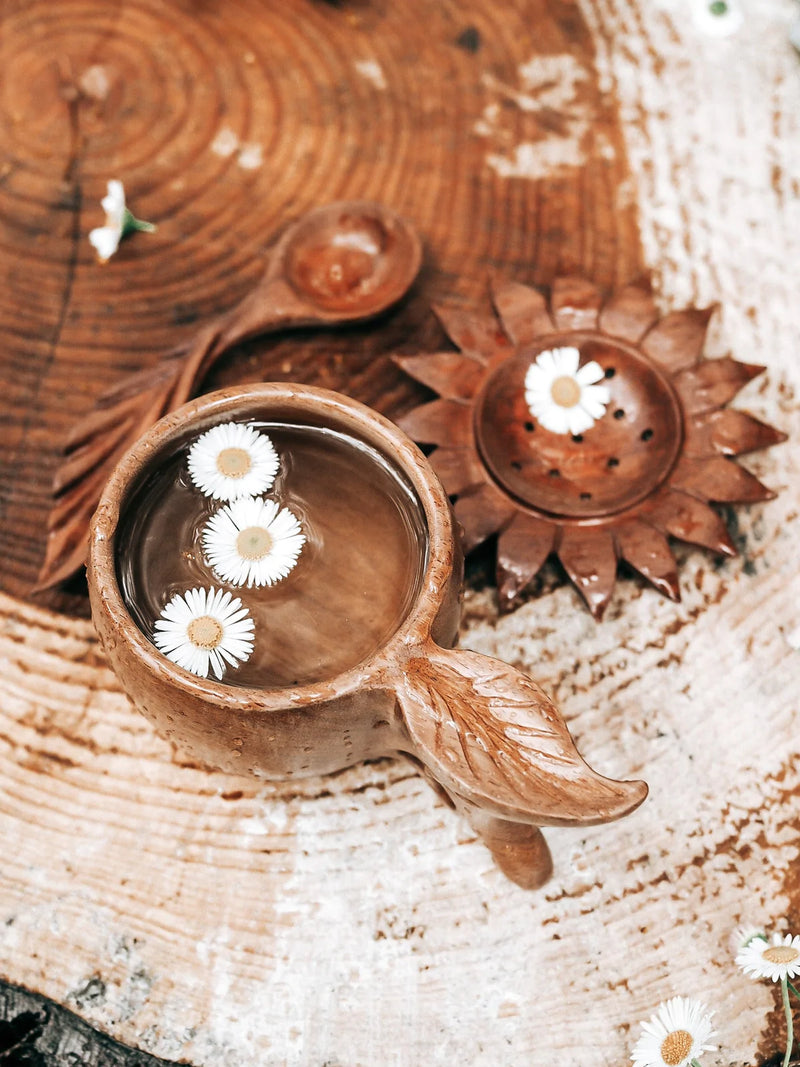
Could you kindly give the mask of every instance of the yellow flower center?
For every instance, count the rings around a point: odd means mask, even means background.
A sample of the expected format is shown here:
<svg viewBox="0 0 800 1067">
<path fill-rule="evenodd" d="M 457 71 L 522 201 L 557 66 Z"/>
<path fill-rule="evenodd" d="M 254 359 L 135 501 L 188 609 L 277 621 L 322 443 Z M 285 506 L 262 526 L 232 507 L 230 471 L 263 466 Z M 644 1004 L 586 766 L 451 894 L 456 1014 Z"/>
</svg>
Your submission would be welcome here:
<svg viewBox="0 0 800 1067">
<path fill-rule="evenodd" d="M 788 964 L 797 959 L 800 954 L 797 949 L 787 945 L 782 946 L 771 946 L 765 949 L 762 954 L 763 958 L 770 963 L 779 964 Z"/>
<path fill-rule="evenodd" d="M 571 376 L 565 375 L 557 378 L 552 382 L 551 389 L 551 397 L 554 403 L 561 407 L 568 408 L 575 406 L 579 402 L 581 395 L 581 388 L 577 381 Z"/>
<path fill-rule="evenodd" d="M 236 541 L 236 549 L 241 558 L 248 560 L 261 560 L 269 553 L 273 545 L 273 538 L 265 528 L 258 526 L 253 526 L 240 531 Z"/>
<path fill-rule="evenodd" d="M 669 1033 L 664 1039 L 660 1048 L 660 1053 L 664 1063 L 670 1067 L 676 1067 L 680 1064 L 689 1056 L 692 1046 L 692 1035 L 684 1030 L 677 1030 Z"/>
<path fill-rule="evenodd" d="M 221 641 L 223 634 L 223 629 L 218 620 L 208 615 L 204 615 L 192 620 L 187 628 L 187 635 L 189 639 L 195 646 L 207 650 L 215 649 Z"/>
<path fill-rule="evenodd" d="M 231 447 L 220 450 L 216 461 L 219 472 L 224 476 L 235 479 L 241 478 L 248 473 L 252 465 L 250 454 L 247 450 L 235 447 Z"/>
</svg>

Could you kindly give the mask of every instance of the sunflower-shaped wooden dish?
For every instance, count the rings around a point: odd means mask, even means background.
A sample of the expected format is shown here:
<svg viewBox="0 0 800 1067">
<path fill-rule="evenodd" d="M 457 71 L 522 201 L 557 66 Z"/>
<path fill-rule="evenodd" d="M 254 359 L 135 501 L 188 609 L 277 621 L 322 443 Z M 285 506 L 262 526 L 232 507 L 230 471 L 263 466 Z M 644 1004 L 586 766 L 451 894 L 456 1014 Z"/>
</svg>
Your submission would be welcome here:
<svg viewBox="0 0 800 1067">
<path fill-rule="evenodd" d="M 495 284 L 492 296 L 497 318 L 479 317 L 437 307 L 436 314 L 460 351 L 394 358 L 405 371 L 441 396 L 413 410 L 398 421 L 417 443 L 436 446 L 429 459 L 454 501 L 467 552 L 497 533 L 497 579 L 501 606 L 508 609 L 550 556 L 555 553 L 596 619 L 602 617 L 615 585 L 618 561 L 624 560 L 663 593 L 676 601 L 681 595 L 669 536 L 730 556 L 737 553 L 724 521 L 709 503 L 749 503 L 771 499 L 775 494 L 733 460 L 736 456 L 780 442 L 785 435 L 744 412 L 724 407 L 764 367 L 725 359 L 704 359 L 702 352 L 712 308 L 689 308 L 660 317 L 648 283 L 640 282 L 617 290 L 605 301 L 599 288 L 583 278 L 563 277 L 555 280 L 548 299 L 533 288 L 514 282 Z"/>
</svg>

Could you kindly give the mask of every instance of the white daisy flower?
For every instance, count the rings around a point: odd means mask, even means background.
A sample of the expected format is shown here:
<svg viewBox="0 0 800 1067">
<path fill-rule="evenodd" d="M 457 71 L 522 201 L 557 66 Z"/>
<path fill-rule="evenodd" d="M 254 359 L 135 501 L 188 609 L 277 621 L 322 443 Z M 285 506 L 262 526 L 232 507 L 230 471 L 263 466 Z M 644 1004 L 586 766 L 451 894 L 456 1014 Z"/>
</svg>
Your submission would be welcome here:
<svg viewBox="0 0 800 1067">
<path fill-rule="evenodd" d="M 219 579 L 237 586 L 271 586 L 288 575 L 295 565 L 306 539 L 299 521 L 288 508 L 283 508 L 273 499 L 241 498 L 218 510 L 203 528 L 202 541 L 206 559 Z"/>
<path fill-rule="evenodd" d="M 754 938 L 741 948 L 736 957 L 736 963 L 749 977 L 769 979 L 776 982 L 780 980 L 793 978 L 800 973 L 800 936 L 773 934 L 770 942 L 765 938 Z"/>
<path fill-rule="evenodd" d="M 631 1058 L 635 1067 L 685 1067 L 706 1051 L 713 1051 L 715 1047 L 707 1042 L 715 1034 L 711 1023 L 712 1014 L 701 1002 L 690 998 L 676 997 L 660 1004 L 657 1013 L 647 1022 L 641 1022 L 642 1034 L 634 1048 Z"/>
<path fill-rule="evenodd" d="M 525 377 L 525 399 L 532 414 L 544 428 L 558 434 L 580 434 L 593 426 L 596 420 L 603 416 L 610 399 L 610 392 L 606 386 L 596 384 L 604 378 L 604 371 L 597 362 L 591 361 L 579 367 L 580 353 L 576 347 L 562 347 L 543 351 L 529 367 Z"/>
<path fill-rule="evenodd" d="M 249 425 L 231 422 L 218 425 L 205 432 L 191 446 L 188 456 L 188 468 L 192 481 L 204 494 L 213 498 L 228 501 L 241 497 L 257 496 L 271 488 L 279 468 L 279 458 L 270 438 Z"/>
<path fill-rule="evenodd" d="M 107 184 L 107 195 L 101 200 L 101 205 L 106 214 L 106 225 L 90 230 L 89 240 L 95 249 L 100 261 L 105 262 L 117 251 L 121 238 L 134 231 L 155 232 L 156 228 L 154 224 L 137 219 L 126 206 L 123 182 L 111 179 Z"/>
<path fill-rule="evenodd" d="M 228 665 L 235 668 L 250 658 L 254 645 L 254 624 L 242 602 L 227 591 L 212 588 L 206 589 L 196 588 L 174 596 L 164 608 L 154 627 L 153 641 L 160 651 L 179 666 L 198 676 L 207 677 L 211 669 L 218 680 L 222 678 Z"/>
<path fill-rule="evenodd" d="M 737 0 L 692 0 L 692 11 L 694 22 L 698 29 L 711 36 L 722 37 L 729 36 L 737 32 L 741 27 L 744 20 L 742 11 Z"/>
<path fill-rule="evenodd" d="M 769 939 L 763 929 L 755 926 L 744 925 L 736 928 L 733 933 L 730 940 L 734 953 L 737 953 L 745 948 L 754 940 L 759 939 L 765 942 Z"/>
</svg>

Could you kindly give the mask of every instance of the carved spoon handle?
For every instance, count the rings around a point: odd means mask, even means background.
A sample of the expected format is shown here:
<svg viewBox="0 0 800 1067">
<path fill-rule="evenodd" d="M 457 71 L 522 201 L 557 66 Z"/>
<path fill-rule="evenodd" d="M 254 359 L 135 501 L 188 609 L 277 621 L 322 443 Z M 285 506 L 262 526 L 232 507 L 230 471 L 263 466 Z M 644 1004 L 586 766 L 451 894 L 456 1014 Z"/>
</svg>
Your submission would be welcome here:
<svg viewBox="0 0 800 1067">
<path fill-rule="evenodd" d="M 269 271 L 253 291 L 249 293 L 231 310 L 219 316 L 200 332 L 183 357 L 181 370 L 175 382 L 168 410 L 175 410 L 188 400 L 216 361 L 238 343 L 252 337 L 269 334 L 281 328 L 314 323 L 321 317 L 295 295 L 283 279 Z"/>
</svg>

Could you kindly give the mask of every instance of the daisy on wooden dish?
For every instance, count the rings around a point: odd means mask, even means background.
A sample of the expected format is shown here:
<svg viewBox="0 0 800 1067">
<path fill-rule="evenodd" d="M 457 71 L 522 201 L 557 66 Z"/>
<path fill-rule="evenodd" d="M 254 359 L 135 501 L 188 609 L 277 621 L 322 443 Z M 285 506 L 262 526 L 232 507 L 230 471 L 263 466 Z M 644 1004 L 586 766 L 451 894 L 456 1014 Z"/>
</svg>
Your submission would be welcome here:
<svg viewBox="0 0 800 1067">
<path fill-rule="evenodd" d="M 525 376 L 525 399 L 531 413 L 545 429 L 558 434 L 580 434 L 589 429 L 604 415 L 610 399 L 608 386 L 596 384 L 604 379 L 604 370 L 594 359 L 580 365 L 580 353 L 577 347 L 567 346 L 544 350 L 531 364 Z"/>
<path fill-rule="evenodd" d="M 204 527 L 202 541 L 206 560 L 220 580 L 236 586 L 271 586 L 288 576 L 295 565 L 306 540 L 300 522 L 290 510 L 272 499 L 242 497 L 222 508 L 214 514 Z"/>
<path fill-rule="evenodd" d="M 242 602 L 229 592 L 213 588 L 195 588 L 183 593 L 176 594 L 166 605 L 154 625 L 153 641 L 160 651 L 179 666 L 200 677 L 208 677 L 210 670 L 220 681 L 228 665 L 235 667 L 248 660 L 254 648 L 254 624 Z"/>
<path fill-rule="evenodd" d="M 269 490 L 275 481 L 280 465 L 279 457 L 269 437 L 247 424 L 230 422 L 216 425 L 201 435 L 191 446 L 188 457 L 188 468 L 192 483 L 206 495 L 215 499 L 229 501 L 242 497 L 254 497 Z"/>
</svg>

